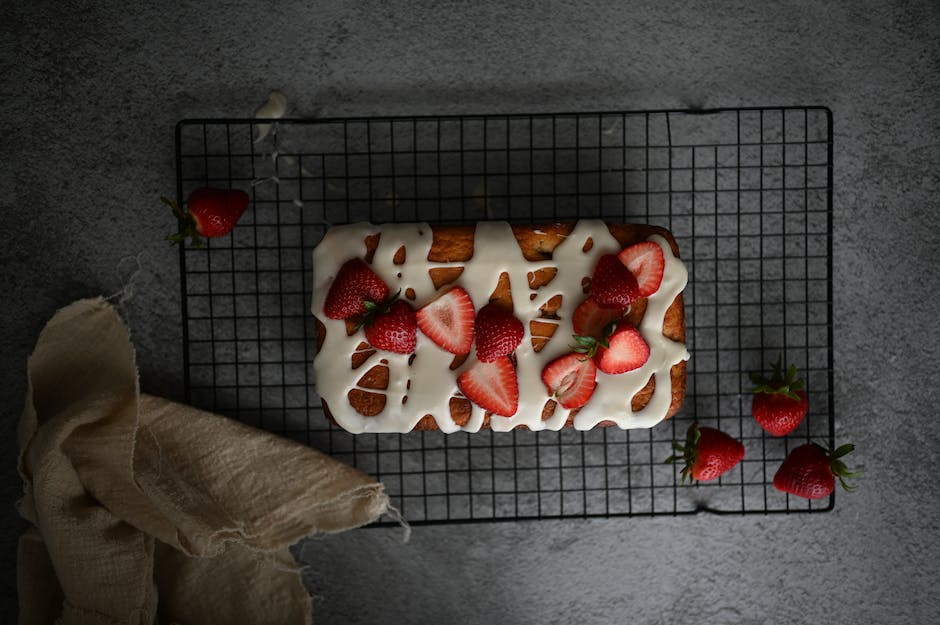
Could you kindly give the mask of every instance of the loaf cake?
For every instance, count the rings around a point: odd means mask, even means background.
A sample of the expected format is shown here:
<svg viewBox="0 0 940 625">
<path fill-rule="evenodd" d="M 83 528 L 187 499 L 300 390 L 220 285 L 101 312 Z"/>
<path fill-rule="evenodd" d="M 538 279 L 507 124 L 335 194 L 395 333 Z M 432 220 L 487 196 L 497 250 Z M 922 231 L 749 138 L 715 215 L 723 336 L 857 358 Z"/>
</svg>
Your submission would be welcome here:
<svg viewBox="0 0 940 625">
<path fill-rule="evenodd" d="M 682 292 L 688 280 L 675 239 L 667 230 L 655 226 L 584 220 L 576 222 L 518 226 L 496 221 L 473 225 L 385 224 L 358 223 L 330 228 L 314 251 L 312 312 L 317 325 L 316 388 L 327 417 L 351 433 L 405 432 L 438 429 L 444 432 L 509 431 L 519 426 L 533 430 L 594 427 L 649 428 L 678 412 L 685 395 L 687 363 Z M 620 302 L 599 304 L 602 263 L 633 280 L 627 306 Z M 638 283 L 624 267 L 631 250 L 655 251 L 661 277 L 652 287 L 647 276 Z M 458 311 L 476 318 L 477 335 L 472 350 L 464 331 L 444 332 Z M 508 322 L 484 336 L 481 316 L 490 312 Z M 584 311 L 592 315 L 590 338 L 585 335 Z M 629 358 L 615 358 L 620 344 L 628 345 Z M 446 308 L 460 300 L 465 309 Z M 601 362 L 608 355 L 616 368 Z M 415 314 L 421 329 L 413 331 Z"/>
</svg>

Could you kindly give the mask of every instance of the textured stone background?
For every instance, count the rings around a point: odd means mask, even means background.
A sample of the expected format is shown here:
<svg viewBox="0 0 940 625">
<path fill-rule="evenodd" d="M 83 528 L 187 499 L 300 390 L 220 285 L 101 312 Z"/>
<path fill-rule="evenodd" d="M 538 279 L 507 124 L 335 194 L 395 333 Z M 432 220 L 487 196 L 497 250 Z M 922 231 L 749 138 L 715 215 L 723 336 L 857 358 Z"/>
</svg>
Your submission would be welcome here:
<svg viewBox="0 0 940 625">
<path fill-rule="evenodd" d="M 143 387 L 177 399 L 182 394 L 177 256 L 162 240 L 170 223 L 155 198 L 174 189 L 173 124 L 183 117 L 248 115 L 273 87 L 289 93 L 296 115 L 512 112 L 712 106 L 820 104 L 833 108 L 835 121 L 835 381 L 838 439 L 856 441 L 866 476 L 856 494 L 840 497 L 835 512 L 821 515 L 627 519 L 421 527 L 406 545 L 397 529 L 360 531 L 306 543 L 318 623 L 661 623 L 697 621 L 720 623 L 928 623 L 939 618 L 940 490 L 931 468 L 940 452 L 937 426 L 938 274 L 935 254 L 940 246 L 940 3 L 921 2 L 753 3 L 502 2 L 411 2 L 283 1 L 263 10 L 246 1 L 120 6 L 112 2 L 4 2 L 0 8 L 0 81 L 4 115 L 0 124 L 3 298 L 0 446 L 0 591 L 2 623 L 15 619 L 15 538 L 24 527 L 12 506 L 21 489 L 15 470 L 15 428 L 25 391 L 24 362 L 42 324 L 56 309 L 76 298 L 118 291 L 134 267 L 123 258 L 142 249 L 144 271 L 124 312 L 137 345 Z"/>
</svg>

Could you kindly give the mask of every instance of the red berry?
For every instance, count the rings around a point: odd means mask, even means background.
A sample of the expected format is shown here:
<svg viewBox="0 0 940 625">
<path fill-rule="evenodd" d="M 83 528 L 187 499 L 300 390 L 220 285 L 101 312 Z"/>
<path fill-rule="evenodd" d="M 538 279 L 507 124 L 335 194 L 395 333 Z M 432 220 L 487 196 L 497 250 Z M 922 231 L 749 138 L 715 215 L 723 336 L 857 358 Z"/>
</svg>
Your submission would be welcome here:
<svg viewBox="0 0 940 625">
<path fill-rule="evenodd" d="M 591 296 L 600 307 L 626 309 L 638 296 L 638 288 L 637 279 L 623 263 L 614 254 L 606 254 L 601 256 L 595 268 L 591 284 Z"/>
<path fill-rule="evenodd" d="M 396 300 L 389 306 L 387 311 L 376 312 L 370 323 L 366 322 L 365 331 L 366 340 L 375 348 L 388 351 L 407 354 L 415 352 L 417 326 L 414 310 L 408 302 L 403 300 Z"/>
<path fill-rule="evenodd" d="M 458 377 L 457 384 L 461 392 L 473 403 L 494 414 L 505 416 L 511 416 L 515 414 L 518 408 L 518 382 L 515 370 L 507 356 L 491 362 L 476 362 Z"/>
<path fill-rule="evenodd" d="M 602 338 L 603 330 L 609 325 L 622 317 L 622 310 L 617 308 L 606 308 L 599 306 L 593 298 L 588 298 L 579 305 L 574 312 L 572 318 L 574 333 L 581 336 L 590 336 L 596 338 Z"/>
<path fill-rule="evenodd" d="M 585 405 L 593 394 L 596 384 L 596 367 L 592 359 L 583 354 L 575 353 L 569 353 L 552 361 L 543 369 L 542 379 L 549 393 L 562 407 L 570 409 L 579 408 Z"/>
<path fill-rule="evenodd" d="M 477 313 L 475 327 L 477 357 L 482 362 L 492 362 L 499 358 L 507 356 L 515 350 L 521 342 L 524 335 L 524 326 L 517 318 L 507 311 L 494 304 L 487 304 Z"/>
<path fill-rule="evenodd" d="M 752 414 L 763 429 L 774 436 L 784 436 L 796 429 L 803 420 L 808 411 L 808 400 L 805 390 L 795 390 L 798 399 L 793 399 L 786 395 L 778 393 L 758 393 L 754 395 L 752 405 Z"/>
<path fill-rule="evenodd" d="M 768 379 L 754 372 L 749 376 L 756 386 L 752 403 L 752 414 L 762 429 L 775 436 L 783 436 L 795 430 L 803 420 L 808 411 L 808 401 L 803 380 L 796 377 L 796 367 L 791 365 L 783 372 L 781 364 L 782 356 L 772 365 L 773 371 L 772 377 Z"/>
<path fill-rule="evenodd" d="M 636 369 L 646 363 L 650 355 L 650 350 L 649 346 L 638 330 L 626 320 L 622 320 L 607 340 L 609 346 L 598 345 L 594 359 L 599 369 L 606 373 L 615 375 Z"/>
<path fill-rule="evenodd" d="M 740 462 L 745 455 L 745 449 L 741 443 L 725 433 L 711 427 L 700 427 L 694 422 L 687 431 L 686 444 L 673 443 L 673 449 L 683 454 L 670 456 L 665 462 L 675 462 L 681 459 L 685 462 L 682 472 L 682 482 L 690 475 L 693 480 L 707 481 L 716 479 L 730 470 Z"/>
<path fill-rule="evenodd" d="M 385 302 L 389 292 L 388 287 L 376 273 L 360 258 L 355 258 L 346 262 L 340 269 L 330 287 L 324 305 L 324 314 L 331 319 L 346 319 L 367 313 L 366 301 L 375 304 Z"/>
<path fill-rule="evenodd" d="M 458 286 L 446 291 L 417 311 L 417 323 L 419 328 L 436 344 L 448 352 L 456 354 L 468 354 L 472 346 L 474 335 L 475 312 L 472 301 L 464 289 Z"/>
<path fill-rule="evenodd" d="M 182 211 L 175 202 L 161 197 L 163 202 L 171 207 L 179 222 L 180 231 L 168 237 L 172 243 L 182 243 L 186 238 L 190 238 L 194 246 L 199 247 L 203 244 L 200 236 L 211 238 L 227 235 L 231 231 L 246 209 L 250 201 L 248 194 L 243 191 L 234 189 L 198 188 L 191 193 L 187 200 L 187 212 Z"/>
<path fill-rule="evenodd" d="M 665 258 L 661 247 L 653 241 L 645 241 L 626 248 L 619 253 L 618 258 L 630 271 L 636 278 L 638 285 L 638 296 L 643 297 L 648 297 L 657 291 L 662 283 L 665 267 Z"/>
<path fill-rule="evenodd" d="M 844 478 L 857 476 L 859 474 L 849 472 L 844 463 L 839 459 L 852 451 L 855 447 L 850 444 L 843 445 L 831 453 L 817 444 L 809 443 L 800 446 L 791 451 L 774 476 L 773 485 L 777 490 L 797 496 L 810 499 L 821 499 L 831 495 L 835 487 L 835 478 L 838 477 L 844 489 L 849 490 L 853 488 L 845 483 Z"/>
</svg>

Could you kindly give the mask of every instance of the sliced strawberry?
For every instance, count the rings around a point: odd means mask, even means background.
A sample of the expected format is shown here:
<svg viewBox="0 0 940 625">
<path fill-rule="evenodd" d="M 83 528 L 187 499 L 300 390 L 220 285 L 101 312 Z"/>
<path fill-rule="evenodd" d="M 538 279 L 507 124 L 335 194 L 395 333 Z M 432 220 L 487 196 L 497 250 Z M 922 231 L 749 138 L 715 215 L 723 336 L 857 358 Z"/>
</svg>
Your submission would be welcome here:
<svg viewBox="0 0 940 625">
<path fill-rule="evenodd" d="M 591 284 L 591 296 L 600 307 L 613 308 L 626 309 L 638 296 L 638 288 L 637 279 L 629 269 L 612 254 L 605 254 L 600 257 L 594 271 Z"/>
<path fill-rule="evenodd" d="M 473 403 L 494 414 L 505 416 L 512 416 L 517 412 L 519 394 L 517 377 L 514 367 L 507 356 L 489 363 L 477 362 L 459 376 L 457 380 L 458 388 Z"/>
<path fill-rule="evenodd" d="M 638 330 L 627 321 L 623 320 L 618 325 L 608 340 L 610 346 L 599 345 L 594 357 L 599 370 L 609 374 L 618 374 L 637 369 L 647 362 L 650 354 L 650 348 Z"/>
<path fill-rule="evenodd" d="M 569 353 L 554 360 L 543 369 L 542 379 L 550 395 L 564 408 L 572 409 L 584 406 L 593 394 L 596 384 L 596 367 L 592 359 L 578 353 Z"/>
<path fill-rule="evenodd" d="M 474 337 L 474 323 L 475 313 L 472 301 L 464 289 L 458 286 L 446 291 L 417 311 L 417 325 L 432 341 L 446 351 L 456 354 L 466 354 L 470 352 Z"/>
<path fill-rule="evenodd" d="M 406 300 L 396 300 L 385 310 L 379 310 L 366 322 L 365 331 L 366 338 L 373 347 L 391 352 L 408 354 L 415 352 L 416 342 L 416 331 L 417 327 L 414 310 Z"/>
<path fill-rule="evenodd" d="M 365 302 L 378 303 L 385 302 L 389 293 L 389 289 L 382 279 L 360 258 L 354 258 L 343 264 L 332 283 L 329 289 L 324 305 L 324 314 L 331 319 L 344 319 L 365 314 L 367 310 Z"/>
<path fill-rule="evenodd" d="M 524 326 L 517 318 L 503 308 L 493 304 L 487 304 L 481 308 L 476 317 L 475 326 L 477 358 L 483 362 L 492 362 L 513 352 L 521 342 L 524 335 Z"/>
<path fill-rule="evenodd" d="M 626 248 L 619 253 L 618 257 L 636 278 L 638 285 L 638 296 L 647 297 L 658 291 L 663 278 L 665 267 L 665 258 L 661 247 L 653 241 L 644 241 Z"/>
<path fill-rule="evenodd" d="M 599 306 L 593 298 L 588 298 L 577 307 L 573 314 L 572 321 L 575 335 L 588 336 L 600 339 L 604 329 L 613 322 L 619 320 L 622 316 L 623 311 L 618 308 L 606 308 Z"/>
</svg>

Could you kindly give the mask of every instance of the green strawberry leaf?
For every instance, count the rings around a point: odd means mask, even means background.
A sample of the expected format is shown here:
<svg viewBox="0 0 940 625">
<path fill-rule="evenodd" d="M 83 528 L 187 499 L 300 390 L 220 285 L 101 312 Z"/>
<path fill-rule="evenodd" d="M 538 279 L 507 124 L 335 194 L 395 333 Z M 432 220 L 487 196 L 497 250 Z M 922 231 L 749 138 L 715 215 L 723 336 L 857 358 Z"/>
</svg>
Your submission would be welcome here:
<svg viewBox="0 0 940 625">
<path fill-rule="evenodd" d="M 756 385 L 752 392 L 756 393 L 777 394 L 783 395 L 794 401 L 802 401 L 797 391 L 805 391 L 805 383 L 803 379 L 796 377 L 798 371 L 795 365 L 789 365 L 784 373 L 782 366 L 782 354 L 778 354 L 778 358 L 774 363 L 770 363 L 772 370 L 772 376 L 768 379 L 758 372 L 750 372 L 749 377 L 752 383 Z"/>
<path fill-rule="evenodd" d="M 848 492 L 854 491 L 858 486 L 849 484 L 844 480 L 847 478 L 855 478 L 862 475 L 862 471 L 850 471 L 844 462 L 840 459 L 853 451 L 855 447 L 850 443 L 841 445 L 827 454 L 830 460 L 830 469 L 839 482 L 842 488 Z"/>
<path fill-rule="evenodd" d="M 592 347 L 598 342 L 594 337 L 577 335 L 573 335 L 573 337 L 577 343 L 586 347 Z"/>
<path fill-rule="evenodd" d="M 597 352 L 600 346 L 609 347 L 609 342 L 605 339 L 597 339 L 591 336 L 572 335 L 577 345 L 570 345 L 573 352 L 585 354 L 587 358 L 593 357 Z"/>
<path fill-rule="evenodd" d="M 850 443 L 847 443 L 840 446 L 833 451 L 831 455 L 831 458 L 835 459 L 843 457 L 854 450 L 854 445 Z"/>
<path fill-rule="evenodd" d="M 672 441 L 672 449 L 678 453 L 670 456 L 663 462 L 668 463 L 675 463 L 681 460 L 685 463 L 680 473 L 681 477 L 680 483 L 684 484 L 690 475 L 696 458 L 697 446 L 701 436 L 701 433 L 696 422 L 693 422 L 689 427 L 686 433 L 686 443 L 683 445 L 676 441 Z"/>
</svg>

